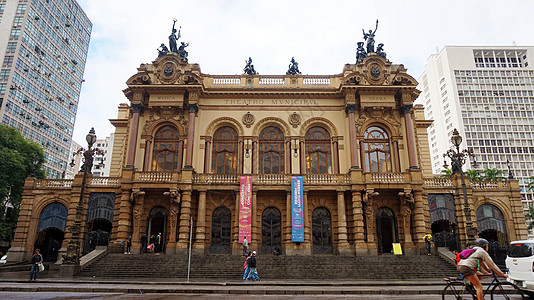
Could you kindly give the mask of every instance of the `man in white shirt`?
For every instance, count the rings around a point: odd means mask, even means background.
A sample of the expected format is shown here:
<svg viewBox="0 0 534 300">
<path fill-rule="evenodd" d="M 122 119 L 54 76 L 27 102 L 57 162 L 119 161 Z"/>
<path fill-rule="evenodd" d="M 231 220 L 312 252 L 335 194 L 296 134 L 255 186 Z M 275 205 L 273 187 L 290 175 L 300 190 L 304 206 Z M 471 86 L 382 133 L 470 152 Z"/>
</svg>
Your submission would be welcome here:
<svg viewBox="0 0 534 300">
<path fill-rule="evenodd" d="M 245 256 L 245 258 L 248 254 L 247 250 L 248 244 L 248 242 L 246 236 L 245 236 L 243 240 L 243 256 Z"/>
</svg>

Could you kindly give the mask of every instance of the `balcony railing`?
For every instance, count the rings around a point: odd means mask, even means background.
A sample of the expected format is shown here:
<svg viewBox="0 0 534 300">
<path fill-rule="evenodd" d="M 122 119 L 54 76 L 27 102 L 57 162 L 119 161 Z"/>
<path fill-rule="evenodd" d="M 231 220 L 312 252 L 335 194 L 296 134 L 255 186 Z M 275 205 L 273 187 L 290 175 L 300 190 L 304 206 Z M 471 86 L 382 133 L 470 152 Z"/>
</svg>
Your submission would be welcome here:
<svg viewBox="0 0 534 300">
<path fill-rule="evenodd" d="M 501 189 L 507 189 L 510 187 L 508 181 L 472 181 L 471 184 L 472 188 L 476 190 Z"/>
<path fill-rule="evenodd" d="M 261 174 L 253 176 L 253 184 L 290 184 L 290 175 L 280 174 Z"/>
<path fill-rule="evenodd" d="M 350 174 L 309 174 L 303 176 L 304 183 L 307 184 L 323 185 L 344 184 L 350 184 Z M 193 175 L 193 184 L 239 184 L 239 179 L 241 175 L 233 174 L 204 174 L 201 173 Z M 291 175 L 283 174 L 260 174 L 256 175 L 252 175 L 252 182 L 256 185 L 289 185 L 291 182 Z"/>
<path fill-rule="evenodd" d="M 148 171 L 144 172 L 136 172 L 134 178 L 135 181 L 146 182 L 155 182 L 174 181 L 176 182 L 180 180 L 180 173 L 172 172 L 159 172 Z"/>
<path fill-rule="evenodd" d="M 36 179 L 34 183 L 34 187 L 35 189 L 42 188 L 49 188 L 60 189 L 64 188 L 66 189 L 71 188 L 73 180 L 69 179 Z"/>
<path fill-rule="evenodd" d="M 366 180 L 367 182 L 388 183 L 402 183 L 406 181 L 405 177 L 403 173 L 367 173 L 366 176 Z"/>
<path fill-rule="evenodd" d="M 424 182 L 425 187 L 430 188 L 448 187 L 452 187 L 453 186 L 452 181 L 452 179 L 448 178 L 426 178 L 425 177 Z"/>
<path fill-rule="evenodd" d="M 119 178 L 115 177 L 92 177 L 91 180 L 90 185 L 93 186 L 112 186 L 110 187 L 118 186 L 120 185 L 119 180 Z"/>
</svg>

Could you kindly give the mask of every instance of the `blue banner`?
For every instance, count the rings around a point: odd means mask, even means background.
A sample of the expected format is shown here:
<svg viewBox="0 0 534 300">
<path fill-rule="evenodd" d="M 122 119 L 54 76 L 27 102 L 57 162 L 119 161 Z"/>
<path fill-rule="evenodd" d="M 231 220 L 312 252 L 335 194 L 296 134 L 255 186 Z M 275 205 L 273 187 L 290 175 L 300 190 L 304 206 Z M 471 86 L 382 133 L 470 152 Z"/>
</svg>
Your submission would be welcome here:
<svg viewBox="0 0 534 300">
<path fill-rule="evenodd" d="M 303 176 L 291 176 L 291 187 L 292 207 L 291 205 L 292 213 L 292 242 L 304 242 L 304 217 L 303 194 Z"/>
</svg>

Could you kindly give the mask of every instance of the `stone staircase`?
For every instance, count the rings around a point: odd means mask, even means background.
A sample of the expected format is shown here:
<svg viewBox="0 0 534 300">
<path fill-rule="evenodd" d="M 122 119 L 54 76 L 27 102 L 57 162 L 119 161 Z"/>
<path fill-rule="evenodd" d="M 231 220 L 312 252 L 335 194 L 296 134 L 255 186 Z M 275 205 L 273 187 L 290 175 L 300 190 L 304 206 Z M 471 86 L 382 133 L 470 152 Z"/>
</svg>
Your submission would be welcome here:
<svg viewBox="0 0 534 300">
<path fill-rule="evenodd" d="M 352 279 L 357 280 L 380 279 L 399 279 L 440 278 L 457 275 L 456 268 L 437 256 L 395 256 L 391 255 L 375 256 L 347 256 L 325 255 L 303 256 L 276 256 L 259 254 L 257 258 L 258 272 L 262 279 Z M 101 278 L 168 278 L 183 279 L 187 278 L 187 267 L 188 259 L 187 255 L 143 254 L 130 255 L 120 254 L 107 254 L 82 270 L 78 276 Z M 190 279 L 209 279 L 240 280 L 243 274 L 243 267 L 244 257 L 239 256 L 210 254 L 201 256 L 195 255 L 191 257 L 191 268 Z"/>
</svg>

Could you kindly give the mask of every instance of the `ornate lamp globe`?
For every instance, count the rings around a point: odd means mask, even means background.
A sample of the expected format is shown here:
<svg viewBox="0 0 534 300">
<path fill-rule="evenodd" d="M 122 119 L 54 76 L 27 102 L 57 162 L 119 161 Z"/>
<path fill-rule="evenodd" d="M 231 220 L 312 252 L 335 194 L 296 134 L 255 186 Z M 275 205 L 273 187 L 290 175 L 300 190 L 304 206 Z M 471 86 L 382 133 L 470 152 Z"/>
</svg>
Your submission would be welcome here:
<svg viewBox="0 0 534 300">
<path fill-rule="evenodd" d="M 458 147 L 462 142 L 462 138 L 459 134 L 458 130 L 455 128 L 453 131 L 452 137 L 451 138 L 451 142 L 452 142 L 454 146 Z"/>
<path fill-rule="evenodd" d="M 95 132 L 94 127 L 92 127 L 88 134 L 86 136 L 86 140 L 90 148 L 96 141 L 96 137 L 97 139 Z"/>
</svg>

